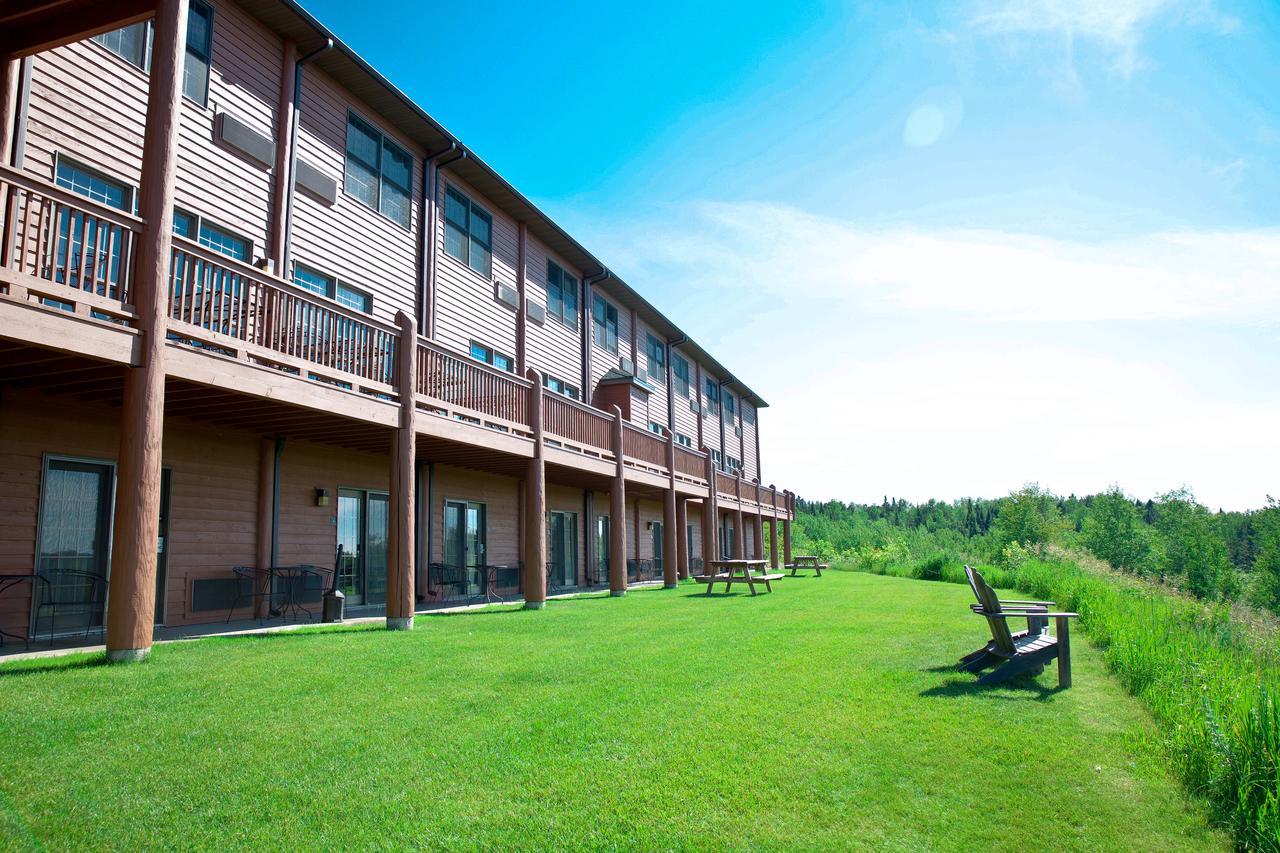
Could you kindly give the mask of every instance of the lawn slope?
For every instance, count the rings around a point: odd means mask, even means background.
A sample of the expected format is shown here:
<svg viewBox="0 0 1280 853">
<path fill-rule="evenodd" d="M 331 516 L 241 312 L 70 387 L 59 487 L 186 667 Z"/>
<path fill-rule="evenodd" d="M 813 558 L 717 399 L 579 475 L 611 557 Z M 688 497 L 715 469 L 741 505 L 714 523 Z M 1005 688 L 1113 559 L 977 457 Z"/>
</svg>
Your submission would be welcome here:
<svg viewBox="0 0 1280 853">
<path fill-rule="evenodd" d="M 1057 692 L 1055 671 L 1013 687 L 982 691 L 950 667 L 959 656 L 984 642 L 985 623 L 966 611 L 968 589 L 947 585 L 833 571 L 822 578 L 785 578 L 771 595 L 701 596 L 698 586 L 551 602 L 543 613 L 496 607 L 479 613 L 420 618 L 413 633 L 344 629 L 157 646 L 150 663 L 125 668 L 93 665 L 89 659 L 0 665 L 0 847 L 91 847 L 503 846 L 1005 848 L 1028 842 L 1043 848 L 1209 849 L 1226 847 L 1148 747 L 1154 728 L 1141 706 L 1105 673 L 1099 653 L 1077 640 L 1073 689 Z"/>
</svg>

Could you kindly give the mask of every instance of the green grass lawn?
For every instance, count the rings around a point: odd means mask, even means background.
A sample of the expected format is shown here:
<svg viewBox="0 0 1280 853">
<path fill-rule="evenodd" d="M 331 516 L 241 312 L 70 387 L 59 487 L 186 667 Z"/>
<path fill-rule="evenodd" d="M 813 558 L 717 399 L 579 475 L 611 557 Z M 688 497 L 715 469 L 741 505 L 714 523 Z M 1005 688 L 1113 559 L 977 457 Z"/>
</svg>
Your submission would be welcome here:
<svg viewBox="0 0 1280 853">
<path fill-rule="evenodd" d="M 1103 669 L 1100 655 L 1081 639 L 1074 643 L 1074 688 L 1056 691 L 1056 670 L 1004 689 L 979 689 L 950 666 L 985 640 L 985 622 L 967 612 L 966 587 L 833 571 L 822 578 L 785 578 L 771 595 L 701 596 L 701 586 L 551 602 L 543 613 L 506 608 L 421 618 L 410 634 L 355 628 L 159 645 L 146 665 L 108 668 L 85 658 L 0 665 L 0 847 L 361 847 L 456 846 L 796 847 L 1166 849 L 1225 848 L 1225 836 L 1206 828 L 1203 809 L 1188 802 L 1150 746 L 1155 731 L 1144 711 Z"/>
</svg>

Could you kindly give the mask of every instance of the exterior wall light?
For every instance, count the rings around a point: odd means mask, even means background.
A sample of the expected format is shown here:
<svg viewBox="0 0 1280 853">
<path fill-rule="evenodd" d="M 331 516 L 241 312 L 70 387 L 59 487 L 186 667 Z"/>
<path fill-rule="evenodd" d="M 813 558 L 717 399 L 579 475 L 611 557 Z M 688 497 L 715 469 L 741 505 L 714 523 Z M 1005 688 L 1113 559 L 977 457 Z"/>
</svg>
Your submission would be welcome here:
<svg viewBox="0 0 1280 853">
<path fill-rule="evenodd" d="M 330 498 L 329 491 L 326 489 L 317 487 L 315 490 L 315 505 L 318 507 L 327 507 L 330 503 Z"/>
</svg>

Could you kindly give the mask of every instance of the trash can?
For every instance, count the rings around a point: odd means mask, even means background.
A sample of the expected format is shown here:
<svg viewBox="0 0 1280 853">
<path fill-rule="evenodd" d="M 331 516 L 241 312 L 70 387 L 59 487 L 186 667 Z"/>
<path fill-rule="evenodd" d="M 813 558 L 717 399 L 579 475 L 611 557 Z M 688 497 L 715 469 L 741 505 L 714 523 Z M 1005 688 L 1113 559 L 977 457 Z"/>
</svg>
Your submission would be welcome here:
<svg viewBox="0 0 1280 853">
<path fill-rule="evenodd" d="M 322 621 L 326 623 L 342 622 L 344 617 L 345 595 L 340 589 L 332 588 L 324 593 L 323 600 Z"/>
</svg>

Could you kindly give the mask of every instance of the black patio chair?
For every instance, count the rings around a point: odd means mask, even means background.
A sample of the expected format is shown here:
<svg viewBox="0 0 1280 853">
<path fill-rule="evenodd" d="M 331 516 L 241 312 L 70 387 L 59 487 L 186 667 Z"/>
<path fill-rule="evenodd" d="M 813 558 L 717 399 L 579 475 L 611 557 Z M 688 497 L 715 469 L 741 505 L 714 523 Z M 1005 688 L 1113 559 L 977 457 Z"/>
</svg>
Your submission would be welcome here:
<svg viewBox="0 0 1280 853">
<path fill-rule="evenodd" d="M 34 615 L 34 633 L 38 633 L 41 617 L 46 612 L 50 613 L 49 626 L 50 646 L 59 631 L 58 619 L 59 613 L 83 614 L 85 622 L 82 637 L 86 641 L 94 627 L 102 633 L 105 629 L 104 615 L 108 589 L 108 579 L 96 573 L 72 569 L 57 569 L 36 572 L 40 582 L 34 585 L 32 594 L 37 596 Z"/>
</svg>

